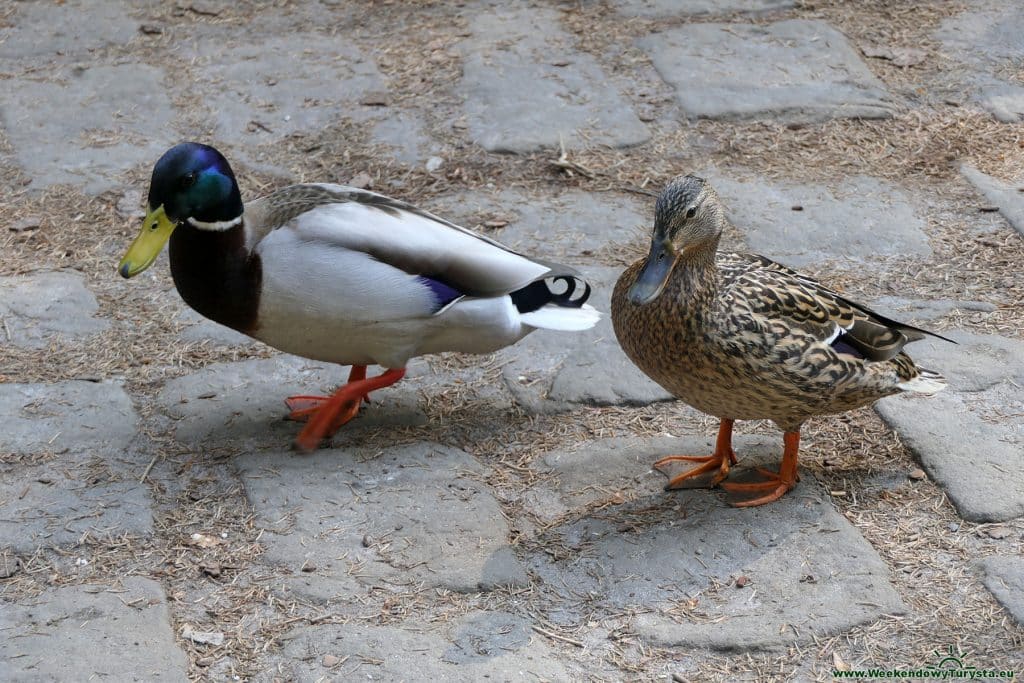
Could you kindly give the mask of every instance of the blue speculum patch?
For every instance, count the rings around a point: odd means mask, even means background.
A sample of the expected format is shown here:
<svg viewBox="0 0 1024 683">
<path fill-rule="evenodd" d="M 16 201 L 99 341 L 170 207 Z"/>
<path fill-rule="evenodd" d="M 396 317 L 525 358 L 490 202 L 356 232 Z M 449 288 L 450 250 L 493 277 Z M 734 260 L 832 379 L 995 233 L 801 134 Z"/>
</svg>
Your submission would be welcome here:
<svg viewBox="0 0 1024 683">
<path fill-rule="evenodd" d="M 850 355 L 863 360 L 864 355 L 857 350 L 852 346 L 843 341 L 842 342 L 843 335 L 840 335 L 831 345 L 836 352 Z"/>
<path fill-rule="evenodd" d="M 435 311 L 439 310 L 464 294 L 447 284 L 429 277 L 420 275 L 416 278 L 419 282 L 427 286 L 433 296 L 435 303 Z"/>
</svg>

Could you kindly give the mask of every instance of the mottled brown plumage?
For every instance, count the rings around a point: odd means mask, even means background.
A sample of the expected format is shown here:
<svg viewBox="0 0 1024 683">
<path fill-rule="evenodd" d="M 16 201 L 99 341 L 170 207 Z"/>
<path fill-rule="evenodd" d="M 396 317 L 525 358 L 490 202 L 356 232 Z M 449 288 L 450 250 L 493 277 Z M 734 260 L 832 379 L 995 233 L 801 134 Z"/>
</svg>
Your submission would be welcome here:
<svg viewBox="0 0 1024 683">
<path fill-rule="evenodd" d="M 671 487 L 692 476 L 717 469 L 712 485 L 725 478 L 732 455 L 728 437 L 733 420 L 770 419 L 788 434 L 782 474 L 767 473 L 769 482 L 753 485 L 723 485 L 729 489 L 769 492 L 742 505 L 773 501 L 795 485 L 796 455 L 800 425 L 811 416 L 848 411 L 902 391 L 937 392 L 946 382 L 939 374 L 918 367 L 902 350 L 907 343 L 932 333 L 882 317 L 811 279 L 762 256 L 716 251 L 723 230 L 728 224 L 717 194 L 703 179 L 687 176 L 675 179 L 658 198 L 650 255 L 632 265 L 620 276 L 612 295 L 612 319 L 618 340 L 632 361 L 670 393 L 701 411 L 723 420 L 716 454 L 708 458 L 674 457 L 706 464 L 671 480 Z"/>
</svg>

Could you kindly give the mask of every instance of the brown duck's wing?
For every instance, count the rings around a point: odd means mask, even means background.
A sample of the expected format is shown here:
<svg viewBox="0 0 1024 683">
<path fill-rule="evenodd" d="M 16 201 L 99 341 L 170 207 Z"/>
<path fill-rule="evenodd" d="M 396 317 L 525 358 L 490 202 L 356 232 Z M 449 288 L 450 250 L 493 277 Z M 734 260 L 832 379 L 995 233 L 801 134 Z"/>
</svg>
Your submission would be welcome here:
<svg viewBox="0 0 1024 683">
<path fill-rule="evenodd" d="M 885 361 L 896 357 L 906 344 L 929 336 L 952 341 L 938 334 L 887 318 L 856 302 L 852 301 L 809 277 L 762 256 L 750 254 L 719 253 L 718 265 L 722 280 L 722 299 L 729 310 L 746 311 L 776 326 L 789 329 L 795 336 L 810 337 L 839 348 L 848 347 L 869 361 Z"/>
</svg>

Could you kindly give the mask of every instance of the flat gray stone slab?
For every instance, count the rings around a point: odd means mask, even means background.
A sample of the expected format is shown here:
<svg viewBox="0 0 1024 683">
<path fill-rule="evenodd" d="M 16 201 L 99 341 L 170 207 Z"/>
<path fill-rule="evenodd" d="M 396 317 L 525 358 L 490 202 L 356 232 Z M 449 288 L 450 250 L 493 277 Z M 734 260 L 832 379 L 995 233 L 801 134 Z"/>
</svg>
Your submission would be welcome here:
<svg viewBox="0 0 1024 683">
<path fill-rule="evenodd" d="M 949 381 L 948 389 L 954 392 L 980 392 L 1007 381 L 1024 385 L 1024 341 L 997 335 L 978 334 L 959 330 L 942 331 L 944 336 L 958 343 L 952 344 L 939 339 L 927 338 L 908 346 L 907 351 L 922 366 L 941 372 Z"/>
<path fill-rule="evenodd" d="M 328 395 L 347 380 L 349 367 L 283 355 L 267 359 L 214 364 L 194 373 L 169 381 L 156 399 L 163 412 L 176 421 L 175 436 L 180 441 L 188 443 L 228 443 L 260 448 L 280 448 L 290 444 L 301 428 L 301 424 L 283 419 L 288 412 L 284 400 L 291 395 Z M 420 424 L 427 420 L 420 406 L 419 388 L 434 381 L 422 361 L 414 361 L 406 378 L 397 384 L 372 394 L 372 403 L 338 433 L 337 439 L 366 427 Z M 378 374 L 379 368 L 369 368 L 369 375 Z"/>
<path fill-rule="evenodd" d="M 944 489 L 963 518 L 976 522 L 1003 521 L 1024 516 L 1024 464 L 1019 456 L 1024 450 L 1024 424 L 1010 416 L 1024 413 L 1024 403 L 1019 388 L 1024 381 L 1024 342 L 992 335 L 980 335 L 954 331 L 946 335 L 961 343 L 956 346 L 937 340 L 927 340 L 916 343 L 908 350 L 919 364 L 945 373 L 951 383 L 947 389 L 933 397 L 895 396 L 876 403 L 876 410 L 920 460 L 931 478 Z"/>
<path fill-rule="evenodd" d="M 0 384 L 0 452 L 26 455 L 60 454 L 56 459 L 33 465 L 16 464 L 0 466 L 0 546 L 27 554 L 40 546 L 53 547 L 75 544 L 87 536 L 100 539 L 127 533 L 142 534 L 152 533 L 151 497 L 147 486 L 139 482 L 142 467 L 120 459 L 137 432 L 137 418 L 127 394 L 115 385 L 78 381 L 51 384 Z"/>
<path fill-rule="evenodd" d="M 989 176 L 969 166 L 963 164 L 961 171 L 965 178 L 984 195 L 987 200 L 999 209 L 999 213 L 1020 233 L 1024 236 L 1024 194 L 1021 190 L 1024 186 L 1024 181 L 1016 183 L 1008 183 Z"/>
<path fill-rule="evenodd" d="M 667 477 L 650 466 L 657 460 L 669 454 L 707 455 L 713 451 L 713 444 L 704 445 L 693 438 L 683 440 L 674 438 L 651 439 L 634 437 L 604 439 L 586 444 L 575 450 L 560 450 L 547 453 L 534 467 L 545 474 L 554 476 L 528 490 L 524 497 L 524 508 L 544 524 L 549 524 L 586 506 L 611 502 L 618 504 L 649 494 L 667 482 Z M 698 448 L 694 453 L 685 453 L 681 450 L 690 447 Z"/>
<path fill-rule="evenodd" d="M 188 682 L 188 661 L 174 641 L 165 593 L 158 582 L 131 576 L 116 586 L 77 585 L 47 591 L 33 600 L 15 604 L 0 601 L 0 622 L 4 627 L 5 637 L 0 640 L 0 661 L 5 662 L 5 680 L 30 681 L 75 680 L 166 681 Z"/>
<path fill-rule="evenodd" d="M 980 104 L 1002 122 L 1011 123 L 1024 120 L 1024 87 L 1007 76 L 1017 71 L 1020 57 L 1020 36 L 1024 30 L 1024 10 L 1016 3 L 993 2 L 989 3 L 975 3 L 974 7 L 943 21 L 934 34 L 958 69 L 966 72 L 960 78 L 966 91 Z"/>
<path fill-rule="evenodd" d="M 101 332 L 109 328 L 109 321 L 93 317 L 98 310 L 97 298 L 86 288 L 82 275 L 68 271 L 55 271 L 16 276 L 0 277 L 0 317 L 5 323 L 4 335 L 9 335 L 5 342 L 18 346 L 32 348 L 44 348 L 57 339 L 72 340 Z"/>
<path fill-rule="evenodd" d="M 700 15 L 704 14 L 759 13 L 792 8 L 795 4 L 794 0 L 614 0 L 610 3 L 619 13 L 629 16 L 656 18 L 667 18 Z"/>
<path fill-rule="evenodd" d="M 206 341 L 225 346 L 245 346 L 259 344 L 256 340 L 230 328 L 205 318 L 190 308 L 185 307 L 179 316 L 179 320 L 189 325 L 181 331 L 179 338 L 188 342 L 202 342 Z"/>
<path fill-rule="evenodd" d="M 0 548 L 11 548 L 15 553 L 30 554 L 39 547 L 52 548 L 75 545 L 84 540 L 103 541 L 129 534 L 143 536 L 153 533 L 152 499 L 147 485 L 138 481 L 145 465 L 134 466 L 112 457 L 93 458 L 82 455 L 65 454 L 53 461 L 36 466 L 0 467 Z"/>
<path fill-rule="evenodd" d="M 644 37 L 638 41 L 639 47 L 647 53 L 661 77 L 676 89 L 676 99 L 687 117 L 721 119 L 773 118 L 794 121 L 820 121 L 838 117 L 885 118 L 892 116 L 893 108 L 883 84 L 873 75 L 843 35 L 825 22 L 814 20 L 789 20 L 765 25 L 694 23 Z"/>
<path fill-rule="evenodd" d="M 225 47 L 219 39 L 207 38 L 200 47 L 202 99 L 211 109 L 218 139 L 242 145 L 250 145 L 278 141 L 295 132 L 317 131 L 343 118 L 366 118 L 370 109 L 357 104 L 368 91 L 385 91 L 384 82 L 372 58 L 365 55 L 349 40 L 340 35 L 330 37 L 319 32 L 261 37 L 258 41 Z"/>
<path fill-rule="evenodd" d="M 573 404 L 598 405 L 644 405 L 659 401 L 672 400 L 672 396 L 640 371 L 626 356 L 616 340 L 610 317 L 610 299 L 612 288 L 622 269 L 617 267 L 587 266 L 580 269 L 594 289 L 589 302 L 603 314 L 602 320 L 591 330 L 571 333 L 537 330 L 515 345 L 498 353 L 504 364 L 502 371 L 509 388 L 517 402 L 533 412 L 559 411 Z"/>
<path fill-rule="evenodd" d="M 323 600 L 364 592 L 367 587 L 438 586 L 461 592 L 474 592 L 499 586 L 528 584 L 528 577 L 508 545 L 509 527 L 493 494 L 479 481 L 484 468 L 472 457 L 460 450 L 428 442 L 386 449 L 358 448 L 323 450 L 311 455 L 280 453 L 247 455 L 237 461 L 247 496 L 255 509 L 258 523 L 268 530 L 262 537 L 267 561 L 292 569 L 295 577 L 286 584 L 299 593 Z"/>
<path fill-rule="evenodd" d="M 14 157 L 32 181 L 32 189 L 39 189 L 57 184 L 73 184 L 92 194 L 121 186 L 117 176 L 137 165 L 150 165 L 177 137 L 171 127 L 174 115 L 171 103 L 164 90 L 164 71 L 146 64 L 122 64 L 114 66 L 79 66 L 63 70 L 59 75 L 61 83 L 19 78 L 11 79 L 0 92 L 0 120 L 14 149 Z"/>
<path fill-rule="evenodd" d="M 488 681 L 563 681 L 580 677 L 570 673 L 559 660 L 564 659 L 532 631 L 530 622 L 511 614 L 500 612 L 475 612 L 450 625 L 409 623 L 402 626 L 331 625 L 300 629 L 285 636 L 281 664 L 292 680 L 311 683 L 326 680 L 424 680 L 465 682 Z M 272 676 L 268 674 L 259 680 L 270 682 Z"/>
<path fill-rule="evenodd" d="M 1024 558 L 1017 556 L 991 556 L 982 561 L 983 582 L 996 599 L 1019 624 L 1024 625 Z"/>
<path fill-rule="evenodd" d="M 134 437 L 137 429 L 137 418 L 130 399 L 121 387 L 111 384 L 82 381 L 69 381 L 51 384 L 0 384 L 0 418 L 4 426 L 0 433 L 0 451 L 24 454 L 51 453 L 64 452 L 119 455 L 123 452 Z"/>
<path fill-rule="evenodd" d="M 593 57 L 575 48 L 575 38 L 560 28 L 560 14 L 555 10 L 516 3 L 488 8 L 486 12 L 473 11 L 468 17 L 471 36 L 460 43 L 463 59 L 463 78 L 459 88 L 463 96 L 472 139 L 489 151 L 522 153 L 559 145 L 562 140 L 568 148 L 585 144 L 599 144 L 620 147 L 639 144 L 648 140 L 651 134 L 637 116 L 629 102 L 613 84 Z"/>
<path fill-rule="evenodd" d="M 880 314 L 898 321 L 912 323 L 916 322 L 923 323 L 947 316 L 956 311 L 966 311 L 982 313 L 990 313 L 997 310 L 997 305 L 987 301 L 943 299 L 925 300 L 886 296 L 877 299 L 870 303 L 869 307 Z"/>
<path fill-rule="evenodd" d="M 713 169 L 706 175 L 724 201 L 729 217 L 744 235 L 750 250 L 796 267 L 837 259 L 869 262 L 879 256 L 911 256 L 925 258 L 932 254 L 924 228 L 925 222 L 916 212 L 908 196 L 894 185 L 865 176 L 850 177 L 837 191 L 822 185 L 774 183 L 758 177 L 747 180 L 737 180 Z M 792 210 L 795 205 L 803 208 L 798 211 Z"/>
<path fill-rule="evenodd" d="M 0 29 L 0 59 L 25 59 L 62 56 L 87 58 L 91 52 L 101 48 L 123 45 L 138 35 L 138 22 L 125 11 L 125 5 L 117 0 L 72 0 L 64 3 L 34 2 L 14 2 L 15 13 L 5 18 L 5 26 Z"/>
<path fill-rule="evenodd" d="M 931 478 L 945 491 L 963 518 L 973 522 L 1004 521 L 1024 516 L 1024 464 L 1020 456 L 1024 449 L 1024 424 L 1009 416 L 1022 414 L 1024 406 L 1019 390 L 1008 384 L 1002 384 L 987 390 L 961 393 L 947 390 L 932 397 L 895 396 L 880 401 L 875 409 L 890 427 L 897 431 L 902 441 L 919 459 Z"/>
<path fill-rule="evenodd" d="M 573 595 L 588 595 L 600 604 L 620 609 L 639 609 L 646 612 L 635 619 L 633 629 L 646 642 L 660 646 L 704 647 L 723 650 L 777 649 L 790 644 L 837 633 L 906 610 L 890 581 L 888 567 L 856 529 L 830 505 L 821 489 L 805 471 L 798 487 L 776 503 L 750 510 L 728 507 L 721 492 L 700 489 L 663 492 L 666 477 L 649 473 L 650 463 L 667 454 L 709 454 L 714 438 L 684 437 L 672 438 L 598 440 L 571 452 L 550 453 L 544 460 L 554 476 L 542 483 L 569 512 L 566 522 L 544 532 L 543 545 L 559 550 L 554 561 L 545 553 L 536 555 L 529 564 L 549 589 Z M 740 461 L 730 478 L 743 480 L 753 464 L 776 468 L 781 458 L 781 439 L 740 436 L 733 443 Z M 698 603 L 689 616 L 674 615 L 672 610 L 698 596 Z M 567 606 L 561 618 L 572 623 L 582 617 Z M 750 584 L 742 589 L 731 586 L 742 575 Z M 608 499 L 617 491 L 625 493 L 617 506 Z M 580 517 L 582 505 L 599 505 Z M 713 591 L 713 583 L 725 584 Z"/>
<path fill-rule="evenodd" d="M 394 158 L 400 162 L 411 165 L 424 162 L 431 156 L 442 152 L 443 146 L 431 139 L 427 133 L 422 118 L 416 113 L 388 108 L 381 112 L 386 116 L 374 124 L 371 135 L 374 141 L 384 144 L 391 148 Z"/>
<path fill-rule="evenodd" d="M 505 190 L 494 194 L 477 191 L 439 197 L 425 207 L 440 216 L 483 233 L 526 255 L 573 264 L 585 265 L 594 261 L 594 253 L 602 249 L 629 242 L 650 223 L 653 203 L 649 207 L 641 201 L 608 193 L 589 193 L 573 190 L 554 196 L 530 196 L 517 190 Z"/>
</svg>

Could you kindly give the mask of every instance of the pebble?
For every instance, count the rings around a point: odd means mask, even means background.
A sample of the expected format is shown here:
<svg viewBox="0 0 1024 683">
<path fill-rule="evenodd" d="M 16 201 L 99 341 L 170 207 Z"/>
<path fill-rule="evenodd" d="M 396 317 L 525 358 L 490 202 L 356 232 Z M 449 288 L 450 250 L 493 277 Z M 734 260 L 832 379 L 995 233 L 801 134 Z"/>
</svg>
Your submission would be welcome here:
<svg viewBox="0 0 1024 683">
<path fill-rule="evenodd" d="M 1011 529 L 1005 526 L 997 526 L 988 528 L 982 530 L 981 533 L 986 536 L 993 539 L 1000 540 L 1010 537 L 1012 533 Z"/>
<path fill-rule="evenodd" d="M 1 557 L 0 555 L 0 579 L 10 578 L 19 572 L 21 568 L 21 561 L 16 558 L 11 556 L 5 551 Z"/>
<path fill-rule="evenodd" d="M 371 189 L 374 183 L 373 179 L 367 172 L 359 172 L 349 181 L 348 185 L 360 189 Z"/>
<path fill-rule="evenodd" d="M 445 161 L 440 157 L 436 156 L 432 156 L 425 162 L 425 167 L 428 172 L 434 172 L 441 168 Z"/>
<path fill-rule="evenodd" d="M 119 199 L 115 207 L 116 212 L 121 216 L 125 218 L 141 218 L 146 215 L 142 207 L 142 192 L 137 189 L 130 189 L 125 191 Z"/>
<path fill-rule="evenodd" d="M 29 216 L 15 222 L 9 226 L 9 230 L 16 233 L 33 231 L 41 227 L 42 223 L 41 217 L 37 216 Z"/>
<path fill-rule="evenodd" d="M 225 639 L 224 633 L 217 631 L 208 632 L 195 630 L 191 625 L 186 624 L 182 629 L 181 633 L 182 637 L 198 644 L 205 644 L 217 647 L 223 644 Z"/>
</svg>

